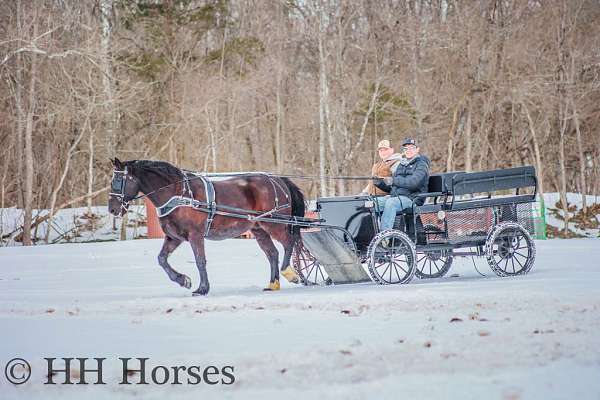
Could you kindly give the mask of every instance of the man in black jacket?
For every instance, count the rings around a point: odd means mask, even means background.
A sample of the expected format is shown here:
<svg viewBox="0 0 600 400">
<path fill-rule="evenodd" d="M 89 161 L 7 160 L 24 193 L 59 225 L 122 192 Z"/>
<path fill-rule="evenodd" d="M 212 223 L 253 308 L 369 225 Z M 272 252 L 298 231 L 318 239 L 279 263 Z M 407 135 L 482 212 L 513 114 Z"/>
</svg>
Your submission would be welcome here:
<svg viewBox="0 0 600 400">
<path fill-rule="evenodd" d="M 387 196 L 375 198 L 383 212 L 381 219 L 381 230 L 392 229 L 397 211 L 412 209 L 413 201 L 420 205 L 424 201 L 421 199 L 414 200 L 417 194 L 427 192 L 429 176 L 430 162 L 428 158 L 419 154 L 420 149 L 414 139 L 408 138 L 403 141 L 402 145 L 404 152 L 405 158 L 401 159 L 394 171 L 392 176 L 375 181 L 375 186 L 385 191 L 389 191 L 391 196 Z"/>
</svg>

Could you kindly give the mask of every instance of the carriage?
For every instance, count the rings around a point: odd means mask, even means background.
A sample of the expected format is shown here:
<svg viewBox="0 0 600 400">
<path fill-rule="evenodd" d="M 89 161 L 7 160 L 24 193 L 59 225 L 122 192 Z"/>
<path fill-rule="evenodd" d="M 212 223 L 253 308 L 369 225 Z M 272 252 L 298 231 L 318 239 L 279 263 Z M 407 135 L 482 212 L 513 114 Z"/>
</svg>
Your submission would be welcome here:
<svg viewBox="0 0 600 400">
<path fill-rule="evenodd" d="M 422 193 L 411 209 L 397 214 L 393 229 L 381 231 L 379 227 L 380 210 L 376 201 L 370 196 L 321 197 L 316 202 L 317 223 L 304 227 L 292 255 L 293 267 L 305 285 L 355 283 L 372 281 L 382 284 L 406 284 L 416 275 L 420 278 L 440 278 L 448 272 L 456 257 L 484 257 L 494 273 L 503 277 L 529 273 L 535 261 L 535 243 L 531 236 L 535 234 L 534 213 L 537 189 L 535 169 L 530 166 L 471 173 L 455 172 L 436 174 L 429 176 L 428 193 Z"/>
<path fill-rule="evenodd" d="M 393 229 L 382 231 L 379 225 L 380 208 L 374 198 L 368 196 L 324 197 L 316 200 L 317 219 L 306 215 L 304 195 L 288 176 L 268 174 L 263 172 L 211 174 L 182 170 L 166 162 L 147 160 L 134 160 L 122 162 L 115 157 L 108 208 L 114 216 L 123 216 L 131 202 L 147 196 L 157 209 L 165 237 L 158 261 L 171 280 L 186 288 L 191 288 L 191 278 L 171 268 L 167 257 L 184 241 L 188 241 L 193 248 L 200 279 L 195 295 L 206 295 L 209 290 L 204 243 L 204 239 L 219 240 L 235 237 L 250 229 L 269 261 L 271 273 L 267 290 L 280 290 L 279 275 L 283 275 L 288 281 L 307 285 L 356 283 L 374 281 L 381 284 L 406 284 L 416 275 L 421 278 L 442 277 L 447 273 L 456 257 L 485 257 L 492 270 L 499 276 L 521 275 L 531 271 L 535 258 L 533 206 L 538 192 L 535 170 L 532 166 L 472 173 L 456 172 L 436 174 L 429 177 L 428 192 L 419 194 L 412 207 L 397 214 Z M 284 245 L 284 254 L 280 272 L 277 251 L 273 239 Z"/>
</svg>

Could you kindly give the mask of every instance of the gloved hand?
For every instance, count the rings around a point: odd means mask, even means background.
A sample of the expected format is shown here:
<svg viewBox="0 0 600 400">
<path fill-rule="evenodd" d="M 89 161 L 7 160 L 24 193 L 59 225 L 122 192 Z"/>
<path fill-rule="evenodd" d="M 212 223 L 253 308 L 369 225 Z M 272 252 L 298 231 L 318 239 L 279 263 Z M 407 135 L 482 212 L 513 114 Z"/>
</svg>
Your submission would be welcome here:
<svg viewBox="0 0 600 400">
<path fill-rule="evenodd" d="M 393 177 L 386 177 L 381 180 L 387 185 L 390 186 L 393 184 Z"/>
</svg>

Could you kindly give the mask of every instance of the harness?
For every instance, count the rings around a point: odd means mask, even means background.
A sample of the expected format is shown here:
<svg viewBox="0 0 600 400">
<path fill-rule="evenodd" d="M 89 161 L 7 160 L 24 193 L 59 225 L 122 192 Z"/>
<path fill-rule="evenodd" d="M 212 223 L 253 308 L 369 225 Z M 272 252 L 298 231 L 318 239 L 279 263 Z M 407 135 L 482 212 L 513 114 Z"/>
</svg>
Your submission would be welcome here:
<svg viewBox="0 0 600 400">
<path fill-rule="evenodd" d="M 182 183 L 182 194 L 173 196 L 163 204 L 157 208 L 157 214 L 159 218 L 165 217 L 180 207 L 188 207 L 207 213 L 205 231 L 204 235 L 207 236 L 216 215 L 220 215 L 251 220 L 251 221 L 272 219 L 276 220 L 287 217 L 276 213 L 282 209 L 291 207 L 290 198 L 284 187 L 278 180 L 274 180 L 270 174 L 264 173 L 204 174 L 186 170 L 180 170 L 183 176 L 182 180 L 160 188 L 145 194 L 126 198 L 126 181 L 132 179 L 126 167 L 122 170 L 113 170 L 110 195 L 120 198 L 121 208 L 126 212 L 131 201 L 144 197 L 177 183 Z M 217 205 L 216 198 L 216 193 L 213 182 L 208 177 L 250 176 L 255 175 L 264 176 L 270 182 L 274 195 L 274 208 L 266 211 L 257 211 L 222 205 Z M 197 179 L 201 180 L 204 187 L 206 201 L 196 200 L 190 182 Z M 278 188 L 285 194 L 286 204 L 280 204 Z"/>
<path fill-rule="evenodd" d="M 179 207 L 192 207 L 192 208 L 207 212 L 208 216 L 207 217 L 205 229 L 205 236 L 207 236 L 217 211 L 216 198 L 216 194 L 213 183 L 203 175 L 198 175 L 195 177 L 201 180 L 205 189 L 205 194 L 206 202 L 194 199 L 194 195 L 189 182 L 188 171 L 182 171 L 184 176 L 183 183 L 183 194 L 178 196 L 173 196 L 161 206 L 157 207 L 157 213 L 159 218 L 169 215 L 172 212 Z M 189 196 L 185 196 L 187 192 Z"/>
</svg>

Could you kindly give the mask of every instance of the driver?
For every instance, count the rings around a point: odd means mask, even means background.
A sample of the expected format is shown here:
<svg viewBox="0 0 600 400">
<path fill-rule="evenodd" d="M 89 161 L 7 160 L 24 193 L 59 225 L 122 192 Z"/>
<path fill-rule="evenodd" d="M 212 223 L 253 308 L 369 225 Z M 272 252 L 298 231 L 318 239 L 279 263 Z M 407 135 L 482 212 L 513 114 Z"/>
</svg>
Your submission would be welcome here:
<svg viewBox="0 0 600 400">
<path fill-rule="evenodd" d="M 402 143 L 404 158 L 401 158 L 398 164 L 394 170 L 392 176 L 374 180 L 374 185 L 378 188 L 391 194 L 387 196 L 374 197 L 383 213 L 381 219 L 381 231 L 392 229 L 394 224 L 396 213 L 401 210 L 407 211 L 412 209 L 414 199 L 418 194 L 427 192 L 430 166 L 430 160 L 425 156 L 420 154 L 420 149 L 415 140 L 411 138 L 407 138 Z M 420 205 L 423 201 L 415 201 Z"/>
</svg>

